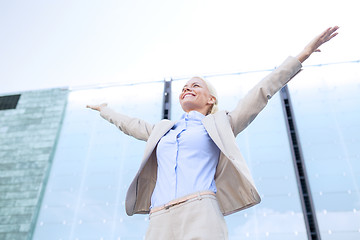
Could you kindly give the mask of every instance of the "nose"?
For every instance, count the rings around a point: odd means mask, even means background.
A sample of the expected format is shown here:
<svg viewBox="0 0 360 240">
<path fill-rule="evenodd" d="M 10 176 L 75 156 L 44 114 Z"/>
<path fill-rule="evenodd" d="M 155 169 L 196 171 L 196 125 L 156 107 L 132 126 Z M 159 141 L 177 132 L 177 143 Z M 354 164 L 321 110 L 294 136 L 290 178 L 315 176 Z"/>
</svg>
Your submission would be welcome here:
<svg viewBox="0 0 360 240">
<path fill-rule="evenodd" d="M 192 91 L 192 88 L 191 88 L 187 86 L 188 87 L 184 87 L 183 90 L 183 92 L 188 92 Z"/>
<path fill-rule="evenodd" d="M 182 91 L 179 96 L 181 98 L 183 98 L 184 94 L 186 94 L 188 92 L 192 92 L 191 88 L 189 87 L 184 87 L 182 90 Z"/>
</svg>

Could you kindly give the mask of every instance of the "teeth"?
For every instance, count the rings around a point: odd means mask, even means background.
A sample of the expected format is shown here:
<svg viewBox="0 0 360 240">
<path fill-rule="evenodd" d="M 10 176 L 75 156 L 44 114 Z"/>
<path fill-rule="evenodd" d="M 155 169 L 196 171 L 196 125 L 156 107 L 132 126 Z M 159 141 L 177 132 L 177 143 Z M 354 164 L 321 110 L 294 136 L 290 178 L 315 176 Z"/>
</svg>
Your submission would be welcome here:
<svg viewBox="0 0 360 240">
<path fill-rule="evenodd" d="M 185 94 L 183 98 L 190 96 L 195 96 L 191 94 L 186 94 L 186 96 Z"/>
</svg>

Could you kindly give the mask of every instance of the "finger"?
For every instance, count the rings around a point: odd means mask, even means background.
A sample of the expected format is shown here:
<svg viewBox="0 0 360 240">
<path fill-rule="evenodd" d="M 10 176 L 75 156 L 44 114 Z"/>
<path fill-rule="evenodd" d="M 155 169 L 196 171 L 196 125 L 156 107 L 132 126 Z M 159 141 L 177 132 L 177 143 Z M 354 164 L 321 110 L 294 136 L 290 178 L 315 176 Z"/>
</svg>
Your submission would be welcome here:
<svg viewBox="0 0 360 240">
<path fill-rule="evenodd" d="M 337 26 L 332 27 L 328 28 L 328 30 L 331 34 L 332 33 L 338 30 L 340 28 Z"/>
<path fill-rule="evenodd" d="M 333 33 L 337 31 L 339 27 L 337 26 L 334 27 L 330 27 L 325 30 L 321 35 L 320 33 L 320 38 L 324 38 L 327 39 L 328 37 L 333 35 L 334 34 L 336 33 Z"/>
<path fill-rule="evenodd" d="M 337 26 L 334 27 L 331 27 L 326 29 L 322 34 L 320 34 L 318 38 L 320 42 L 320 46 L 321 45 L 326 42 L 327 42 L 337 35 L 339 33 L 335 32 L 339 27 Z"/>
<path fill-rule="evenodd" d="M 340 28 L 337 26 L 335 26 L 331 28 L 331 31 L 332 33 L 338 30 Z"/>
<path fill-rule="evenodd" d="M 321 33 L 319 37 L 322 38 L 327 37 L 325 36 L 329 35 L 330 30 L 331 32 L 331 28 L 332 27 L 328 28 L 324 31 Z"/>
<path fill-rule="evenodd" d="M 324 38 L 324 42 L 326 42 L 332 39 L 333 38 L 339 34 L 337 33 L 335 33 L 329 36 L 325 39 Z"/>
<path fill-rule="evenodd" d="M 330 28 L 329 27 L 328 34 L 326 35 L 334 37 L 335 36 L 339 33 L 336 33 L 336 31 L 340 28 L 337 26 L 334 27 Z"/>
<path fill-rule="evenodd" d="M 333 38 L 339 34 L 337 33 L 335 33 L 331 35 L 329 39 L 329 40 Z"/>
<path fill-rule="evenodd" d="M 97 110 L 100 108 L 98 106 L 94 105 L 87 105 L 87 108 L 89 108 L 93 110 Z"/>
</svg>

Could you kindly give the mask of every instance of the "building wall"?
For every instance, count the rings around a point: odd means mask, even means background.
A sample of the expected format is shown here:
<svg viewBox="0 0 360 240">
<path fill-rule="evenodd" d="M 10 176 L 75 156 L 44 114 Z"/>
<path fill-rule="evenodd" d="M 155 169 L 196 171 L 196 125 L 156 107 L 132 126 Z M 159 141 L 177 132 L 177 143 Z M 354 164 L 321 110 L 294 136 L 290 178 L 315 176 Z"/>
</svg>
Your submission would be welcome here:
<svg viewBox="0 0 360 240">
<path fill-rule="evenodd" d="M 41 202 L 42 192 L 45 187 L 49 168 L 51 166 L 53 150 L 55 145 L 67 99 L 68 91 L 64 89 L 52 89 L 46 90 L 20 93 L 21 95 L 16 108 L 7 110 L 0 110 L 0 239 L 5 240 L 17 240 L 30 239 L 32 234 L 33 228 Z"/>
</svg>

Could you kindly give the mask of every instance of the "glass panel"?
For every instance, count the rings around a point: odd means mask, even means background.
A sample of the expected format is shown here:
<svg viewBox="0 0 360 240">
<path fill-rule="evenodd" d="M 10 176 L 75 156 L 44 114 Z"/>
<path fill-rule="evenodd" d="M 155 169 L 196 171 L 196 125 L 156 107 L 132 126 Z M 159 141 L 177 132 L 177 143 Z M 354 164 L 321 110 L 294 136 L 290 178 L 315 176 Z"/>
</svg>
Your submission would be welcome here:
<svg viewBox="0 0 360 240">
<path fill-rule="evenodd" d="M 143 239 L 149 221 L 147 215 L 136 215 L 132 217 L 128 217 L 125 212 L 125 198 L 128 187 L 136 173 L 141 161 L 145 143 L 125 135 L 114 126 L 100 117 L 98 112 L 85 108 L 86 104 L 97 104 L 108 101 L 110 107 L 117 111 L 155 123 L 161 119 L 163 83 L 151 83 L 139 85 L 77 91 L 71 92 L 69 96 L 67 110 L 55 155 L 47 187 L 34 234 L 34 239 L 41 240 L 56 239 Z"/>
<path fill-rule="evenodd" d="M 280 100 L 279 94 L 276 94 L 265 108 L 248 128 L 238 135 L 237 142 L 242 153 L 249 166 L 254 178 L 257 187 L 262 198 L 262 202 L 256 206 L 248 209 L 225 217 L 228 226 L 230 239 L 285 239 L 307 239 L 304 221 L 294 171 L 284 117 Z M 208 79 L 218 91 L 220 109 L 232 110 L 240 99 L 260 80 L 267 74 L 267 72 L 217 77 L 212 77 Z M 187 80 L 173 81 L 172 108 L 172 119 L 179 119 L 182 113 L 181 107 L 178 102 L 178 96 L 183 86 Z"/>
<path fill-rule="evenodd" d="M 325 240 L 360 239 L 360 156 L 359 152 L 360 146 L 360 84 L 359 63 L 332 65 L 306 69 L 293 80 L 289 85 L 290 92 L 307 171 L 316 210 L 316 214 L 321 234 L 321 238 Z"/>
</svg>

